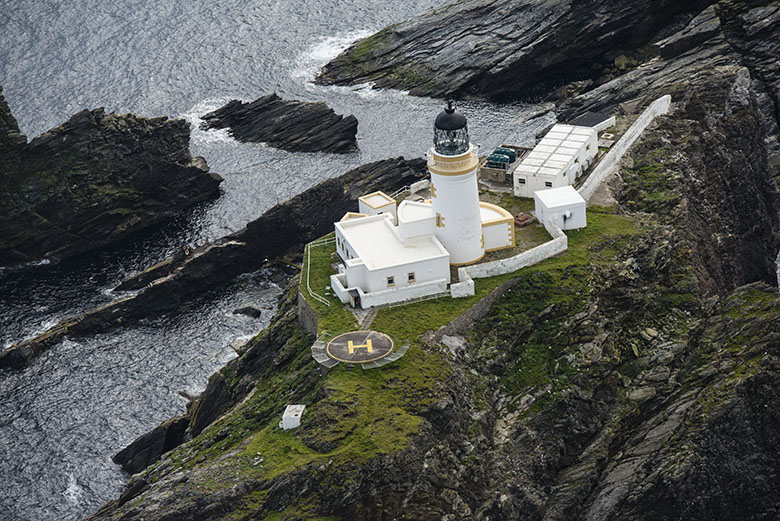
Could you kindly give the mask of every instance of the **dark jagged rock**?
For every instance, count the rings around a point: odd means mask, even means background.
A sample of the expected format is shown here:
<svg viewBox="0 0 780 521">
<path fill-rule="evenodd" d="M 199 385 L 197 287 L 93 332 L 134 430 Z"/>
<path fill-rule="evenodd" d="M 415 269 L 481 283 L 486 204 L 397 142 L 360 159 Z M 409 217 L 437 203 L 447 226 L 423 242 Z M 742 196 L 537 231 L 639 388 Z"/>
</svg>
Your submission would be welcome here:
<svg viewBox="0 0 780 521">
<path fill-rule="evenodd" d="M 270 260 L 286 254 L 299 254 L 305 244 L 332 230 L 333 222 L 338 221 L 346 212 L 355 210 L 357 197 L 376 190 L 384 190 L 390 193 L 423 178 L 427 173 L 424 159 L 405 160 L 401 157 L 374 162 L 354 169 L 339 177 L 327 180 L 285 202 L 276 205 L 246 227 L 213 243 L 193 250 L 187 255 L 180 254 L 170 261 L 163 262 L 122 284 L 122 289 L 141 289 L 136 294 L 121 298 L 77 316 L 64 320 L 43 334 L 10 347 L 0 353 L 0 368 L 23 366 L 66 335 L 79 336 L 107 330 L 134 322 L 140 319 L 176 310 L 184 302 L 231 280 L 240 274 L 258 270 Z"/>
<path fill-rule="evenodd" d="M 774 489 L 780 474 L 780 393 L 780 293 L 761 281 L 774 282 L 772 261 L 780 245 L 780 221 L 765 111 L 760 100 L 766 86 L 718 32 L 701 45 L 639 67 L 594 94 L 575 98 L 571 108 L 628 101 L 639 111 L 652 97 L 672 92 L 674 110 L 656 122 L 632 148 L 617 185 L 617 211 L 641 223 L 634 235 L 596 240 L 578 261 L 573 251 L 519 273 L 487 313 L 463 334 L 463 348 L 456 353 L 431 343 L 414 347 L 422 358 L 402 361 L 360 378 L 321 379 L 308 353 L 312 340 L 295 323 L 293 286 L 270 329 L 251 341 L 245 353 L 216 374 L 191 409 L 190 433 L 195 437 L 141 475 L 147 485 L 130 484 L 135 502 L 122 507 L 111 502 L 91 520 L 191 518 L 264 518 L 272 514 L 303 519 L 333 515 L 348 519 L 591 521 L 606 519 L 660 520 L 777 519 L 780 508 Z M 352 398 L 370 395 L 370 383 L 381 379 L 399 395 L 413 394 L 403 405 L 370 410 L 368 439 L 357 437 L 356 419 L 366 411 L 344 397 L 344 383 L 358 387 Z M 403 449 L 365 457 L 363 444 L 387 442 L 373 426 L 410 411 L 421 421 Z M 278 435 L 271 424 L 288 401 L 309 404 L 301 429 Z M 401 366 L 420 372 L 444 350 L 448 365 L 434 380 L 421 385 L 428 393 L 415 394 Z M 281 436 L 292 437 L 294 449 L 267 463 L 260 458 Z M 178 461 L 201 461 L 183 470 Z M 552 352 L 547 364 L 536 361 Z"/>
<path fill-rule="evenodd" d="M 114 456 L 113 461 L 121 466 L 126 471 L 131 474 L 139 472 L 158 460 L 162 454 L 181 444 L 189 421 L 186 414 L 167 420 L 151 431 L 144 434 Z"/>
<path fill-rule="evenodd" d="M 662 31 L 688 20 L 712 2 L 704 0 L 690 2 L 630 0 L 604 3 L 557 0 L 550 2 L 472 0 L 451 4 L 414 19 L 391 26 L 349 48 L 324 67 L 317 79 L 318 83 L 345 85 L 371 81 L 377 86 L 404 89 L 415 95 L 444 96 L 482 96 L 494 98 L 522 98 L 535 97 L 555 86 L 578 80 L 595 80 L 615 66 L 615 59 L 626 53 L 634 53 Z"/>
<path fill-rule="evenodd" d="M 671 57 L 676 56 L 696 47 L 719 33 L 721 29 L 720 25 L 720 21 L 715 11 L 714 6 L 710 6 L 692 19 L 690 23 L 682 30 L 660 41 L 653 43 L 651 48 L 657 52 L 663 57 Z"/>
<path fill-rule="evenodd" d="M 700 287 L 706 293 L 730 293 L 735 287 L 757 281 L 773 284 L 777 281 L 775 258 L 780 246 L 780 198 L 772 179 L 774 174 L 769 165 L 760 110 L 748 71 L 743 68 L 720 68 L 698 78 L 700 83 L 685 83 L 684 108 L 675 118 L 663 118 L 652 136 L 635 148 L 634 155 L 643 158 L 621 176 L 625 186 L 619 198 L 627 209 L 656 211 L 664 221 L 673 220 L 689 230 L 693 264 L 699 276 Z M 640 172 L 655 172 L 658 178 L 649 183 Z"/>
<path fill-rule="evenodd" d="M 0 84 L 0 154 L 6 157 L 6 161 L 12 156 L 18 156 L 26 143 L 26 137 L 21 134 L 16 120 L 7 104 L 3 95 L 2 87 Z"/>
<path fill-rule="evenodd" d="M 264 142 L 281 149 L 300 152 L 322 152 L 345 153 L 355 150 L 358 121 L 353 115 L 345 116 L 337 114 L 323 102 L 283 101 L 275 92 L 251 102 L 242 102 L 234 99 L 224 106 L 201 117 L 204 121 L 201 125 L 202 129 L 227 128 L 235 139 L 245 142 Z"/>
<path fill-rule="evenodd" d="M 262 315 L 262 310 L 250 305 L 251 306 L 245 306 L 233 310 L 233 314 L 239 314 L 251 317 L 252 318 L 260 318 Z"/>
<path fill-rule="evenodd" d="M 209 171 L 203 158 L 193 158 L 189 152 L 189 124 L 185 121 L 127 115 L 106 114 L 103 109 L 85 110 L 73 116 L 65 123 L 25 143 L 3 99 L 0 96 L 0 151 L 10 148 L 10 152 L 0 154 L 0 265 L 19 263 L 55 256 L 68 256 L 123 237 L 130 233 L 148 226 L 184 208 L 217 195 L 221 178 Z"/>
</svg>

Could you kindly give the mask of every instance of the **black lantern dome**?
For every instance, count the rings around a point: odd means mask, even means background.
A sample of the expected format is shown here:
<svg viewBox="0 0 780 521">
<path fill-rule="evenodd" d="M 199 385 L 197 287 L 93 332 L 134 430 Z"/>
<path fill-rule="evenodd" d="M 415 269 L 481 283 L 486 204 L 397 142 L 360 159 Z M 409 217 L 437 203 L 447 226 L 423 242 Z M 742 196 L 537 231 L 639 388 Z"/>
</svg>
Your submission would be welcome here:
<svg viewBox="0 0 780 521">
<path fill-rule="evenodd" d="M 464 115 L 454 109 L 453 100 L 449 100 L 447 106 L 436 118 L 434 128 L 434 148 L 437 153 L 444 155 L 453 156 L 463 154 L 468 151 L 470 146 L 469 141 L 467 121 Z"/>
</svg>

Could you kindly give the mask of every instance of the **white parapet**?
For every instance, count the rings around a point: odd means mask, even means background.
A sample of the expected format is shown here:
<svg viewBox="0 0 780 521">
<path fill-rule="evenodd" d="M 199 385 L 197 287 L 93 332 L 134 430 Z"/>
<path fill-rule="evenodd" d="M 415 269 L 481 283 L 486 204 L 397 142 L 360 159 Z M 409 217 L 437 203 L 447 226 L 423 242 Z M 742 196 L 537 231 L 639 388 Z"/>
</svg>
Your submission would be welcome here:
<svg viewBox="0 0 780 521">
<path fill-rule="evenodd" d="M 525 267 L 533 265 L 567 250 L 568 245 L 566 236 L 561 229 L 553 225 L 548 227 L 554 239 L 509 258 L 467 266 L 463 268 L 471 278 L 482 278 L 495 276 L 513 272 Z M 459 271 L 459 279 L 462 279 Z"/>
<path fill-rule="evenodd" d="M 459 282 L 450 284 L 450 294 L 452 298 L 462 298 L 475 295 L 475 287 L 473 279 L 469 275 L 465 267 L 460 267 L 458 270 L 458 276 Z"/>
<path fill-rule="evenodd" d="M 581 196 L 587 201 L 601 183 L 618 165 L 624 154 L 641 135 L 650 123 L 658 116 L 668 113 L 671 105 L 671 95 L 665 95 L 651 103 L 637 119 L 594 169 L 590 175 L 578 190 Z"/>
</svg>

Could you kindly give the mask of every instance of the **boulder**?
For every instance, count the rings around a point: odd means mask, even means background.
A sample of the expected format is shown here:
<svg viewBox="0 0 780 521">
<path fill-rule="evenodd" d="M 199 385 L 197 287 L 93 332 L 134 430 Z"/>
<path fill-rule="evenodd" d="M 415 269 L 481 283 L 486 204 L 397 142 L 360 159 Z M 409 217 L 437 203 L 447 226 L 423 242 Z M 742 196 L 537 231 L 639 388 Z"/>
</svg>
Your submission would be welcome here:
<svg viewBox="0 0 780 521">
<path fill-rule="evenodd" d="M 161 454 L 177 446 L 182 442 L 189 420 L 187 415 L 182 415 L 167 420 L 152 430 L 142 435 L 128 446 L 113 456 L 112 460 L 130 474 L 136 474 L 158 460 Z"/>
</svg>

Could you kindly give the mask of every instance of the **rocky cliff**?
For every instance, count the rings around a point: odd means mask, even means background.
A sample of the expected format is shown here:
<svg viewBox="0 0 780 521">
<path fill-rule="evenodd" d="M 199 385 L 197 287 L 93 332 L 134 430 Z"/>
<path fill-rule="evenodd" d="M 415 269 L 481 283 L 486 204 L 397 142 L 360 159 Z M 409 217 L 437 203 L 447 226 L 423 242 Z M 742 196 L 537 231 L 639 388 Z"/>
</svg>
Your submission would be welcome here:
<svg viewBox="0 0 780 521">
<path fill-rule="evenodd" d="M 354 115 L 345 116 L 337 114 L 323 102 L 306 102 L 291 100 L 282 100 L 275 92 L 248 103 L 232 100 L 223 107 L 202 116 L 203 122 L 200 126 L 204 129 L 227 128 L 235 139 L 245 142 L 266 142 L 272 146 L 291 151 L 347 153 L 356 149 L 356 137 L 358 122 Z"/>
<path fill-rule="evenodd" d="M 26 143 L 0 91 L 0 243 L 0 266 L 56 256 L 67 256 L 122 237 L 131 232 L 145 227 L 181 209 L 218 194 L 220 176 L 210 173 L 203 158 L 193 158 L 189 152 L 189 126 L 184 120 L 152 119 L 130 115 L 106 114 L 103 109 L 85 110 L 73 116 L 65 123 Z"/>
<path fill-rule="evenodd" d="M 248 344 L 245 352 L 216 374 L 183 419 L 159 427 L 157 437 L 139 440 L 137 448 L 170 446 L 171 426 L 188 422 L 177 447 L 131 479 L 124 493 L 88 519 L 262 519 L 569 520 L 774 520 L 780 513 L 775 487 L 780 474 L 780 394 L 780 302 L 773 262 L 780 247 L 780 205 L 774 180 L 777 176 L 773 70 L 767 49 L 774 49 L 774 6 L 722 1 L 707 11 L 681 18 L 678 31 L 656 40 L 663 53 L 569 100 L 560 108 L 562 115 L 622 104 L 629 118 L 658 94 L 673 94 L 673 111 L 659 119 L 632 148 L 611 186 L 617 202 L 612 208 L 590 208 L 587 229 L 569 233 L 567 253 L 516 273 L 499 286 L 504 291 L 487 312 L 470 325 L 438 329 L 449 320 L 420 304 L 379 313 L 374 325 L 408 333 L 411 323 L 423 322 L 428 332 L 410 339 L 411 350 L 397 362 L 371 371 L 351 371 L 339 366 L 324 375 L 310 357 L 312 338 L 296 324 L 295 283 L 289 289 L 272 324 Z M 274 426 L 287 403 L 308 405 L 301 429 L 284 433 Z M 749 54 L 730 40 L 735 33 L 749 43 Z M 636 5 L 630 1 L 610 4 L 617 11 Z"/>
<path fill-rule="evenodd" d="M 389 27 L 349 48 L 324 67 L 317 79 L 318 83 L 345 85 L 372 81 L 376 86 L 409 90 L 412 95 L 449 96 L 485 96 L 495 98 L 529 98 L 549 95 L 552 89 L 573 81 L 593 81 L 613 72 L 617 63 L 623 64 L 626 54 L 633 54 L 656 38 L 683 24 L 710 3 L 705 0 L 691 2 L 626 0 L 608 3 L 593 1 L 556 0 L 547 2 L 482 0 L 471 0 L 450 4 L 419 17 Z"/>
<path fill-rule="evenodd" d="M 780 293 L 767 283 L 770 256 L 778 249 L 777 201 L 755 85 L 744 66 L 728 66 L 695 76 L 669 116 L 662 117 L 633 148 L 614 187 L 618 203 L 614 209 L 592 209 L 586 230 L 570 233 L 568 253 L 519 272 L 487 314 L 470 327 L 449 335 L 427 334 L 413 341 L 412 350 L 398 362 L 377 370 L 355 372 L 338 367 L 323 377 L 308 353 L 312 339 L 297 326 L 293 285 L 271 326 L 248 344 L 246 352 L 211 378 L 207 389 L 188 410 L 188 430 L 178 447 L 131 480 L 125 493 L 89 519 L 311 519 L 329 516 L 340 519 L 493 520 L 666 520 L 761 519 L 777 519 L 780 506 L 773 491 L 779 472 L 777 386 L 780 379 Z M 302 428 L 289 433 L 274 428 L 285 403 L 308 403 Z M 426 319 L 431 330 L 443 325 L 433 316 Z"/>
</svg>

